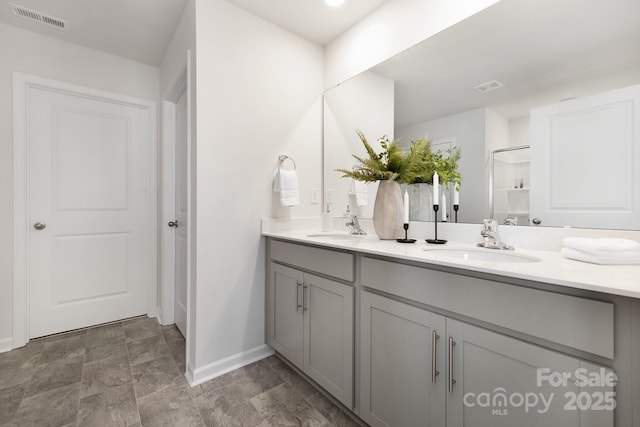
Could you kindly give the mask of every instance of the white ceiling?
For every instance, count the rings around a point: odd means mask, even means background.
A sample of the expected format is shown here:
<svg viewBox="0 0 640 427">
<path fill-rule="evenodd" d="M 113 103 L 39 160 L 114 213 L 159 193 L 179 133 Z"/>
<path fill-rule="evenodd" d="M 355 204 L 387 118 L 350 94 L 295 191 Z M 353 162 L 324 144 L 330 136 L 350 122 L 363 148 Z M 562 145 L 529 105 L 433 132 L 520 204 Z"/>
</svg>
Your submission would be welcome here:
<svg viewBox="0 0 640 427">
<path fill-rule="evenodd" d="M 502 0 L 496 4 L 376 67 L 375 71 L 396 81 L 396 125 L 402 126 L 453 113 L 489 105 L 509 118 L 526 115 L 531 107 L 618 86 L 640 82 L 640 0 Z M 6 0 L 0 0 L 0 22 L 156 66 L 160 63 L 188 0 L 10 0 L 15 3 L 70 22 L 69 31 L 61 31 L 14 16 Z M 322 45 L 329 42 L 388 0 L 348 0 L 336 9 L 326 6 L 323 0 L 226 0 L 249 12 Z M 482 95 L 473 92 L 472 87 L 494 78 L 505 84 L 504 88 Z"/>
<path fill-rule="evenodd" d="M 99 50 L 151 65 L 158 66 L 171 39 L 186 4 L 188 0 L 10 0 L 15 4 L 39 11 L 70 22 L 68 31 L 56 29 L 15 16 L 6 0 L 0 0 L 0 22 L 80 45 Z"/>
<path fill-rule="evenodd" d="M 327 6 L 323 0 L 226 0 L 249 12 L 277 25 L 302 36 L 320 45 L 324 46 L 383 4 L 388 0 L 345 0 L 342 5 L 335 7 Z"/>
<path fill-rule="evenodd" d="M 7 0 L 0 0 L 0 21 L 13 26 L 155 66 L 159 65 L 188 0 L 9 0 L 13 3 L 69 22 L 69 32 L 39 24 L 14 15 Z M 325 45 L 388 0 L 347 0 L 339 7 L 329 7 L 321 0 L 227 0 L 232 4 L 321 45 Z"/>
</svg>

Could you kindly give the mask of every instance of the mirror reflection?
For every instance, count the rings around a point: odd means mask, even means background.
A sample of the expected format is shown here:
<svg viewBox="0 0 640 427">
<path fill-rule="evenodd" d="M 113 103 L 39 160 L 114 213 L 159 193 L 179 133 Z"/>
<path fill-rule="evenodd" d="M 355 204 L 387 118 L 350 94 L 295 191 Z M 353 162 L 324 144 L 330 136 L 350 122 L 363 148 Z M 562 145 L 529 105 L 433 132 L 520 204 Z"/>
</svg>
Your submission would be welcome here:
<svg viewBox="0 0 640 427">
<path fill-rule="evenodd" d="M 529 225 L 530 221 L 530 154 L 529 146 L 523 146 L 496 150 L 491 153 L 490 180 L 490 198 L 492 218 L 505 225 Z"/>
<path fill-rule="evenodd" d="M 640 2 L 632 0 L 590 1 L 569 0 L 555 1 L 502 0 L 498 3 L 330 90 L 325 93 L 324 187 L 326 201 L 331 203 L 334 214 L 341 214 L 347 207 L 362 217 L 371 217 L 376 190 L 375 183 L 356 189 L 334 169 L 353 166 L 351 154 L 364 154 L 354 129 L 361 129 L 372 144 L 379 136 L 388 135 L 406 145 L 428 134 L 437 150 L 438 144 L 461 147 L 462 153 L 459 168 L 462 178 L 458 222 L 478 223 L 494 214 L 501 224 L 506 218 L 497 218 L 498 202 L 492 206 L 491 153 L 496 150 L 529 145 L 535 151 L 537 142 L 531 140 L 530 110 L 562 104 L 579 103 L 582 98 L 640 84 Z M 616 131 L 623 140 L 616 139 L 614 153 L 605 147 L 611 142 L 606 137 L 586 128 L 591 151 L 600 144 L 600 149 L 590 157 L 553 148 L 531 157 L 530 174 L 545 186 L 543 193 L 538 189 L 536 199 L 547 195 L 552 199 L 539 203 L 562 205 L 565 212 L 557 224 L 543 217 L 542 225 L 619 228 L 634 228 L 639 212 L 626 212 L 638 205 L 629 183 L 622 184 L 616 200 L 595 202 L 589 207 L 587 197 L 568 203 L 558 203 L 559 198 L 576 192 L 553 192 L 554 183 L 566 181 L 560 176 L 579 177 L 582 183 L 598 173 L 573 173 L 574 168 L 590 167 L 603 149 L 615 159 L 624 157 L 616 171 L 617 179 L 633 181 L 633 172 L 640 164 L 640 156 L 624 154 L 640 152 L 639 132 Z M 617 221 L 600 221 L 616 210 L 634 218 L 617 227 Z M 608 126 L 616 126 L 627 112 L 610 110 Z M 523 209 L 512 212 L 518 214 L 518 226 L 528 223 Z M 632 105 L 639 102 L 632 87 L 627 98 Z M 416 212 L 411 220 L 432 220 Z M 636 112 L 629 126 L 633 129 L 639 119 Z M 583 122 L 590 122 L 584 108 L 581 112 Z M 584 219 L 587 211 L 598 211 L 589 219 Z M 598 188 L 611 183 L 588 183 Z M 542 180 L 541 174 L 554 177 Z M 532 194 L 536 183 L 530 182 Z M 553 151 L 556 160 L 549 158 Z"/>
</svg>

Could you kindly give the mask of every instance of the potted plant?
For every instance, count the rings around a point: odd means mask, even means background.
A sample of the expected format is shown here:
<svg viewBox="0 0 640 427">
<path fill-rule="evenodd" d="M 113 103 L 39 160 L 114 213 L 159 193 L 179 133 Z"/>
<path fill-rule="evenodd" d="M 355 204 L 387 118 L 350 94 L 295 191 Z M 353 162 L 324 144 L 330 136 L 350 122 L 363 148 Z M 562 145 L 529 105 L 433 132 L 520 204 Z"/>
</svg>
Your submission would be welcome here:
<svg viewBox="0 0 640 427">
<path fill-rule="evenodd" d="M 398 145 L 398 140 L 390 141 L 386 135 L 378 139 L 382 149 L 381 153 L 376 153 L 360 130 L 355 131 L 367 151 L 368 157 L 353 156 L 360 164 L 352 170 L 346 169 L 336 169 L 346 177 L 369 183 L 379 181 L 374 207 L 373 221 L 376 233 L 380 239 L 395 239 L 403 236 L 402 221 L 402 196 L 400 184 L 412 183 L 423 175 L 431 157 L 431 143 L 426 138 L 413 142 L 407 151 L 403 151 Z"/>
<path fill-rule="evenodd" d="M 458 170 L 458 162 L 461 157 L 461 149 L 458 147 L 454 147 L 445 151 L 439 150 L 435 152 L 431 152 L 426 160 L 422 171 L 409 186 L 409 190 L 413 207 L 412 214 L 414 219 L 422 221 L 433 221 L 435 218 L 433 208 L 433 176 L 436 171 L 439 177 L 439 181 L 444 187 L 448 189 L 452 187 L 459 190 L 461 182 L 461 176 Z"/>
<path fill-rule="evenodd" d="M 424 183 L 433 184 L 433 176 L 436 171 L 439 177 L 439 182 L 448 189 L 451 183 L 455 187 L 459 188 L 461 181 L 461 176 L 458 170 L 458 162 L 461 157 L 461 148 L 456 146 L 447 150 L 446 152 L 439 151 L 435 152 L 430 151 L 422 164 L 422 170 L 417 175 L 412 183 Z M 430 143 L 426 136 L 412 143 L 412 145 L 426 141 Z"/>
</svg>

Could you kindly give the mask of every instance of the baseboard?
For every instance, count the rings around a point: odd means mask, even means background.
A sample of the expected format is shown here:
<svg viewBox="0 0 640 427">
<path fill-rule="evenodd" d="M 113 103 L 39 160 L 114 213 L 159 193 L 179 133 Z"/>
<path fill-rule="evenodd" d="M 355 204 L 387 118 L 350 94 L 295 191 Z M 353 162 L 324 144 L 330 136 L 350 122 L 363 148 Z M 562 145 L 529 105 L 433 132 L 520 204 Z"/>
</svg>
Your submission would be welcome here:
<svg viewBox="0 0 640 427">
<path fill-rule="evenodd" d="M 13 346 L 13 339 L 11 338 L 0 339 L 0 353 L 6 352 L 12 350 Z"/>
<path fill-rule="evenodd" d="M 166 326 L 174 323 L 172 316 L 165 316 L 160 306 L 157 310 L 156 312 L 157 314 L 157 320 L 160 325 Z M 151 315 L 148 316 L 151 317 Z"/>
<path fill-rule="evenodd" d="M 274 350 L 270 346 L 263 344 L 220 360 L 216 361 L 194 370 L 188 367 L 185 375 L 191 387 L 202 383 L 249 364 L 270 356 L 274 354 Z"/>
</svg>

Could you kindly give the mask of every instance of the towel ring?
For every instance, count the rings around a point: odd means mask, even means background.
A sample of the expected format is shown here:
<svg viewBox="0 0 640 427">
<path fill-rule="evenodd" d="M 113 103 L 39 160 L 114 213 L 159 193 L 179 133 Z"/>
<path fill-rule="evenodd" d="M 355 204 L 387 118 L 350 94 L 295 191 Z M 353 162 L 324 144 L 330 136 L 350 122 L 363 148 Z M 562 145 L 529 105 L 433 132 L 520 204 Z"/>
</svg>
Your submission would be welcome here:
<svg viewBox="0 0 640 427">
<path fill-rule="evenodd" d="M 295 171 L 297 169 L 296 164 L 294 159 L 286 155 L 280 155 L 279 158 L 279 162 L 281 166 L 283 162 L 288 159 L 292 161 L 294 168 Z"/>
</svg>

